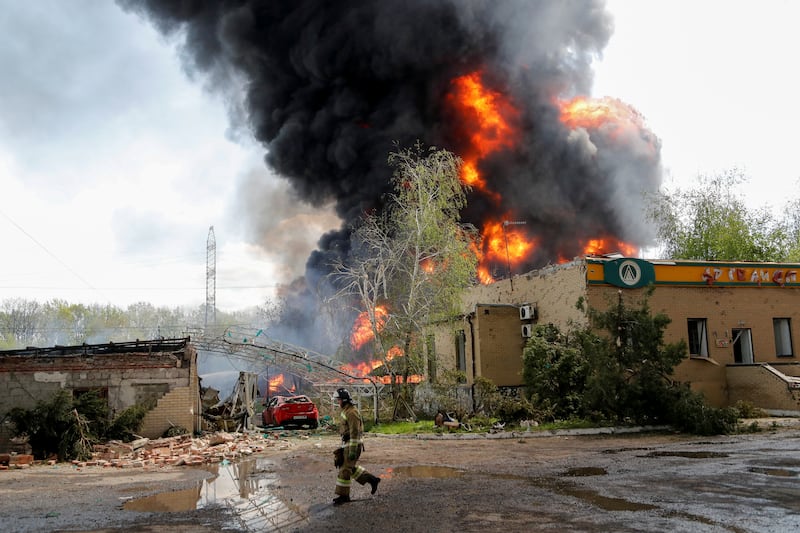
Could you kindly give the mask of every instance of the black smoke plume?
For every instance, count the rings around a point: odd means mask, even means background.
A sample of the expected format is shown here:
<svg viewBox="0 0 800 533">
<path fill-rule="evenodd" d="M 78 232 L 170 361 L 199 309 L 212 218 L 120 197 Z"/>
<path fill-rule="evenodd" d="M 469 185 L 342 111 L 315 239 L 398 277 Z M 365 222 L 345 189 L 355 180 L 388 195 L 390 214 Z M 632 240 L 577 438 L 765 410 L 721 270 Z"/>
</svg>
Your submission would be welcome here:
<svg viewBox="0 0 800 533">
<path fill-rule="evenodd" d="M 556 99 L 590 94 L 593 60 L 599 57 L 612 33 L 613 21 L 600 0 L 339 0 L 118 0 L 123 8 L 148 18 L 164 33 L 181 37 L 186 68 L 201 73 L 222 92 L 243 91 L 242 112 L 249 128 L 266 149 L 266 162 L 306 202 L 319 206 L 333 202 L 343 225 L 340 230 L 324 235 L 307 261 L 305 277 L 310 286 L 322 277 L 332 257 L 345 257 L 349 249 L 349 227 L 387 192 L 390 174 L 386 156 L 398 145 L 409 148 L 416 140 L 461 154 L 469 148 L 469 134 L 448 102 L 455 78 L 479 71 L 484 84 L 509 99 L 517 110 L 516 125 L 520 133 L 512 148 L 502 150 L 480 161 L 481 173 L 503 200 L 500 204 L 475 194 L 462 219 L 479 227 L 488 215 L 500 220 L 507 213 L 526 221 L 525 232 L 537 239 L 538 247 L 521 271 L 580 254 L 587 239 L 609 234 L 632 244 L 645 245 L 650 237 L 639 208 L 642 192 L 658 190 L 661 178 L 658 140 L 647 132 L 623 143 L 607 132 L 571 131 L 560 122 Z M 642 144 L 655 148 L 645 155 Z"/>
</svg>

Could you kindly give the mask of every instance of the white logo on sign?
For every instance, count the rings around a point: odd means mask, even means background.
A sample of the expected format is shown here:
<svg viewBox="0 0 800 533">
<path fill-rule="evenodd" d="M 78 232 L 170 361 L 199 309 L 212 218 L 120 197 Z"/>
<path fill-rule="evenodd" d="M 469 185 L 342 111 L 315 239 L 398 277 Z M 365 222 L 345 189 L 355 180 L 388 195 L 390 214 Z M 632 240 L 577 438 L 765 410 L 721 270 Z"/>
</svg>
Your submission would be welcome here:
<svg viewBox="0 0 800 533">
<path fill-rule="evenodd" d="M 636 285 L 640 281 L 642 274 L 640 267 L 636 262 L 628 260 L 621 263 L 618 271 L 620 279 L 625 285 L 632 286 Z"/>
</svg>

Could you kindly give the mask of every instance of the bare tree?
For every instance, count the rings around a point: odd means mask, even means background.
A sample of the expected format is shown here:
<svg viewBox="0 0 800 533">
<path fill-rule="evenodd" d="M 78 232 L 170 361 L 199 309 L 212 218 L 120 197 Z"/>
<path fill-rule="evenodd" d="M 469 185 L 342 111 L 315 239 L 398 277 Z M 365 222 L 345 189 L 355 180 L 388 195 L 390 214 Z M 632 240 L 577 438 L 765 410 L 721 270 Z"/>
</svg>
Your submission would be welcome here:
<svg viewBox="0 0 800 533">
<path fill-rule="evenodd" d="M 38 302 L 21 299 L 12 299 L 3 301 L 0 307 L 0 344 L 8 348 L 14 348 L 34 345 L 39 341 L 40 328 L 39 324 L 41 307 Z"/>
<path fill-rule="evenodd" d="M 395 170 L 392 181 L 393 191 L 386 199 L 386 205 L 382 212 L 366 214 L 352 234 L 352 252 L 347 259 L 334 263 L 332 276 L 339 289 L 334 298 L 345 301 L 354 301 L 355 310 L 367 313 L 372 334 L 375 355 L 382 359 L 392 378 L 397 374 L 421 373 L 424 347 L 422 335 L 426 326 L 435 320 L 450 317 L 457 311 L 463 291 L 474 282 L 477 259 L 474 251 L 478 233 L 474 228 L 460 223 L 460 211 L 465 206 L 468 187 L 458 179 L 462 160 L 448 151 L 434 148 L 425 149 L 419 143 L 411 149 L 390 153 L 389 163 Z M 401 348 L 403 357 L 391 358 L 388 353 L 395 347 Z"/>
</svg>

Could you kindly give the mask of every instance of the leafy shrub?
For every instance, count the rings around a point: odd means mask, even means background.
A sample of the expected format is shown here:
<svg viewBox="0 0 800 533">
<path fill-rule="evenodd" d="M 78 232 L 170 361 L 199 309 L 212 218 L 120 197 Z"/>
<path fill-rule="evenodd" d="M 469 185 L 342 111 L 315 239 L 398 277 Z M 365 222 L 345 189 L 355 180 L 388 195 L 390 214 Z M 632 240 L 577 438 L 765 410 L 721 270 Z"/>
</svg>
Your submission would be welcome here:
<svg viewBox="0 0 800 533">
<path fill-rule="evenodd" d="M 500 401 L 495 415 L 504 422 L 509 423 L 536 418 L 536 411 L 530 401 L 523 398 L 505 397 Z"/>
<path fill-rule="evenodd" d="M 492 416 L 497 409 L 501 400 L 501 396 L 496 385 L 489 379 L 482 376 L 475 377 L 473 390 L 474 402 L 474 412 L 481 413 L 487 416 Z"/>
<path fill-rule="evenodd" d="M 20 408 L 15 408 L 10 411 L 9 417 L 14 426 L 14 436 L 27 436 L 34 456 L 38 459 L 44 459 L 56 455 L 59 460 L 78 459 L 85 458 L 85 446 L 80 442 L 82 438 L 90 439 L 91 435 L 86 419 L 77 410 L 70 392 L 65 390 L 59 390 L 48 400 L 39 401 L 33 409 L 28 410 Z"/>
<path fill-rule="evenodd" d="M 434 400 L 437 410 L 446 413 L 453 413 L 458 420 L 462 420 L 471 409 L 468 403 L 468 395 L 462 394 L 462 388 L 467 380 L 465 372 L 454 370 L 446 370 L 432 387 L 434 392 Z"/>
<path fill-rule="evenodd" d="M 716 408 L 707 405 L 703 396 L 691 390 L 687 387 L 680 387 L 675 389 L 677 394 L 670 413 L 670 423 L 679 430 L 699 435 L 708 435 L 727 434 L 735 431 L 737 420 L 737 411 L 733 408 Z"/>
<path fill-rule="evenodd" d="M 107 437 L 109 439 L 120 440 L 124 442 L 130 442 L 136 438 L 138 432 L 141 428 L 144 417 L 148 411 L 147 407 L 140 405 L 134 405 L 122 411 L 114 420 L 108 428 Z"/>
<path fill-rule="evenodd" d="M 734 406 L 737 412 L 739 418 L 763 418 L 769 415 L 762 409 L 754 406 L 752 403 L 740 400 L 739 399 Z"/>
<path fill-rule="evenodd" d="M 49 400 L 39 401 L 33 409 L 14 408 L 9 413 L 9 418 L 14 426 L 14 436 L 26 436 L 36 459 L 43 459 L 56 455 L 60 461 L 76 459 L 82 460 L 90 458 L 93 444 L 112 438 L 118 438 L 133 434 L 135 427 L 137 431 L 146 410 L 144 407 L 126 409 L 109 425 L 109 412 L 106 400 L 99 395 L 97 391 L 88 391 L 74 398 L 69 390 L 58 390 Z"/>
</svg>

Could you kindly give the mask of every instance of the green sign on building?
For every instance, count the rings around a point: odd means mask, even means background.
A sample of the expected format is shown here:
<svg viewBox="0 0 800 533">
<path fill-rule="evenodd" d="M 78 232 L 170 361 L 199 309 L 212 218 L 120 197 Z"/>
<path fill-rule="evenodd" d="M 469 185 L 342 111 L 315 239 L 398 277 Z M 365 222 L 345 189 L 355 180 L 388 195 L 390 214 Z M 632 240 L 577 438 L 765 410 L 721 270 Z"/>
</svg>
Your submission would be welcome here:
<svg viewBox="0 0 800 533">
<path fill-rule="evenodd" d="M 631 258 L 621 258 L 606 262 L 603 264 L 604 281 L 615 286 L 626 288 L 636 288 L 643 287 L 655 282 L 655 272 L 652 264 L 644 260 Z"/>
</svg>

